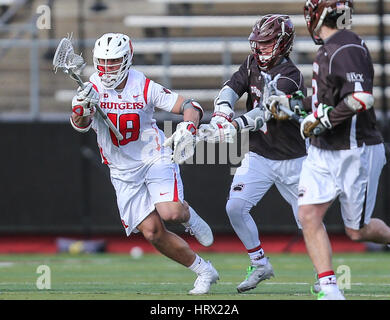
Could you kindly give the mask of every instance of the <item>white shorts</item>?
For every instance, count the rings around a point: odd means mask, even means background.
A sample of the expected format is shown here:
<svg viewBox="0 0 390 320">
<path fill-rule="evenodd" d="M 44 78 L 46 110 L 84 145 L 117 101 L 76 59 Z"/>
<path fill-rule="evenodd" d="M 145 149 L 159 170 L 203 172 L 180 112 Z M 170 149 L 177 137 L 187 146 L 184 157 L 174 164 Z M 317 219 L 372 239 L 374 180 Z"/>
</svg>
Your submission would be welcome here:
<svg viewBox="0 0 390 320">
<path fill-rule="evenodd" d="M 229 195 L 229 199 L 238 198 L 248 201 L 254 206 L 260 201 L 268 190 L 275 184 L 283 198 L 291 205 L 295 219 L 299 228 L 301 228 L 297 217 L 298 211 L 298 206 L 297 202 L 298 196 L 298 187 L 299 177 L 304 157 L 288 160 L 273 160 L 265 158 L 253 152 L 249 152 L 245 156 L 240 166 L 237 170 L 234 176 Z"/>
<path fill-rule="evenodd" d="M 155 210 L 155 204 L 161 202 L 183 202 L 183 186 L 180 174 L 180 170 L 178 165 L 165 161 L 159 161 L 149 166 L 145 170 L 141 170 L 142 174 L 137 177 L 137 181 L 132 178 L 131 180 L 121 179 L 119 175 L 111 176 L 112 183 L 116 192 L 118 207 L 122 223 L 128 237 L 132 232 L 137 233 L 138 231 L 136 228 L 149 214 Z M 127 178 L 125 173 L 123 178 Z"/>
<path fill-rule="evenodd" d="M 386 162 L 384 144 L 378 144 L 347 150 L 325 150 L 310 146 L 307 158 L 303 163 L 299 186 L 299 191 L 298 206 L 304 205 L 325 203 L 334 200 L 338 195 L 341 206 L 341 212 L 345 227 L 357 230 L 361 228 L 369 222 L 374 209 L 376 198 L 378 183 L 382 169 Z"/>
</svg>

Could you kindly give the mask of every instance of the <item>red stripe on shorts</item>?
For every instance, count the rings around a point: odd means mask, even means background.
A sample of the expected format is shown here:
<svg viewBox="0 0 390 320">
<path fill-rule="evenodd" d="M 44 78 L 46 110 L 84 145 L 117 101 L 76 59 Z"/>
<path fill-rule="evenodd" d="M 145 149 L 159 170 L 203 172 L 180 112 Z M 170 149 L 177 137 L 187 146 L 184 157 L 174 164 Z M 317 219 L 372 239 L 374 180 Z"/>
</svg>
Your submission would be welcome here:
<svg viewBox="0 0 390 320">
<path fill-rule="evenodd" d="M 178 188 L 177 183 L 176 172 L 174 172 L 174 193 L 173 202 L 178 202 L 179 199 L 178 194 Z"/>
<path fill-rule="evenodd" d="M 103 160 L 103 163 L 107 165 L 109 164 L 108 160 L 106 158 L 103 153 L 103 149 L 99 146 L 98 145 L 100 153 Z"/>
</svg>

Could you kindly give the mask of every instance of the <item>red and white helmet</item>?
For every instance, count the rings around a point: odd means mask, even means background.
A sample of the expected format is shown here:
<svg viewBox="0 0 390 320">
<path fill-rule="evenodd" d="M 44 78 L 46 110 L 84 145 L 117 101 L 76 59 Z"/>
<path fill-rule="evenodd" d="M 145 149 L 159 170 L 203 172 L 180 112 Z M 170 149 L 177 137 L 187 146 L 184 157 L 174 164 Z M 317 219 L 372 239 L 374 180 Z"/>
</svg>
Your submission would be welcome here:
<svg viewBox="0 0 390 320">
<path fill-rule="evenodd" d="M 96 40 L 93 52 L 93 60 L 95 69 L 98 73 L 101 79 L 102 85 L 108 89 L 115 89 L 125 78 L 128 74 L 128 71 L 132 63 L 133 53 L 133 49 L 130 38 L 126 35 L 118 33 L 108 33 Z M 115 71 L 108 71 L 107 68 L 108 67 L 107 60 L 114 59 L 119 59 L 122 58 L 120 62 L 116 65 L 110 64 L 110 67 L 118 66 Z"/>
<path fill-rule="evenodd" d="M 289 53 L 291 52 L 295 35 L 295 31 L 293 23 L 288 15 L 273 14 L 269 14 L 264 16 L 256 22 L 248 39 L 253 53 L 261 70 L 266 71 L 275 65 L 276 62 L 282 57 L 288 57 Z M 272 44 L 272 50 L 267 54 L 262 53 L 260 49 L 261 43 L 270 42 L 268 41 L 275 40 Z"/>
<path fill-rule="evenodd" d="M 353 0 L 307 0 L 304 7 L 304 15 L 306 22 L 308 30 L 315 44 L 319 45 L 323 44 L 323 40 L 319 36 L 319 31 L 326 17 L 336 17 L 340 15 L 349 9 L 353 9 Z"/>
</svg>

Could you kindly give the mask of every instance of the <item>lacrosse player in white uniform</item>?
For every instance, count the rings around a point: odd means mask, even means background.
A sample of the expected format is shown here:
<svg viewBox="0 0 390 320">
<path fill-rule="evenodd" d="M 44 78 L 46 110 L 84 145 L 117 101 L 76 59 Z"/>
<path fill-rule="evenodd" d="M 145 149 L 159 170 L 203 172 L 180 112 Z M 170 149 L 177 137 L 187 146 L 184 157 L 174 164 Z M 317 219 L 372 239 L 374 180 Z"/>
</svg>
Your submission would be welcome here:
<svg viewBox="0 0 390 320">
<path fill-rule="evenodd" d="M 91 128 L 96 132 L 98 145 L 103 163 L 107 164 L 110 169 L 111 180 L 116 192 L 118 206 L 123 226 L 128 237 L 132 232 L 140 232 L 160 252 L 169 258 L 187 267 L 198 275 L 190 294 L 203 294 L 208 293 L 210 286 L 219 279 L 218 273 L 209 261 L 205 261 L 193 251 L 183 239 L 165 228 L 163 221 L 182 223 L 196 238 L 203 246 L 210 246 L 213 242 L 213 236 L 210 228 L 184 200 L 182 182 L 180 176 L 179 166 L 171 161 L 172 149 L 163 145 L 165 138 L 164 134 L 157 126 L 153 117 L 154 107 L 170 112 L 183 115 L 183 122 L 179 123 L 173 141 L 176 149 L 180 150 L 182 143 L 194 140 L 196 128 L 203 113 L 201 106 L 191 99 L 186 100 L 181 96 L 146 78 L 144 74 L 132 68 L 133 48 L 129 36 L 117 33 L 109 33 L 96 40 L 93 52 L 93 60 L 96 71 L 85 85 L 84 89 L 80 88 L 72 101 L 71 125 L 78 131 L 86 132 Z M 97 103 L 123 137 L 119 141 L 94 108 Z"/>
</svg>

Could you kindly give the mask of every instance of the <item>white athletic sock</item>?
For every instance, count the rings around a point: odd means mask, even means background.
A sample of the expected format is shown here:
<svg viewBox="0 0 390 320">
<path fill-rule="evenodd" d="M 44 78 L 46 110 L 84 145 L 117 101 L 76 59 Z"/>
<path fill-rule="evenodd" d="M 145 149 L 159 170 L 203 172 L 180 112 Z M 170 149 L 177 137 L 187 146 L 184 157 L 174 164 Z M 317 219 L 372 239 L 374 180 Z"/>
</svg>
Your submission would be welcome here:
<svg viewBox="0 0 390 320">
<path fill-rule="evenodd" d="M 197 274 L 199 274 L 205 271 L 208 267 L 208 265 L 206 261 L 202 258 L 196 254 L 195 254 L 196 256 L 194 261 L 192 265 L 188 267 L 191 270 Z"/>
<path fill-rule="evenodd" d="M 262 248 L 260 244 L 257 248 L 250 250 L 248 250 L 248 254 L 251 261 L 251 264 L 255 266 L 258 265 L 265 265 L 267 262 L 267 260 L 264 254 L 264 250 Z"/>
<path fill-rule="evenodd" d="M 320 285 L 322 290 L 326 292 L 330 292 L 339 291 L 339 289 L 337 285 L 337 282 L 336 277 L 332 269 L 331 271 L 324 272 L 319 274 L 318 277 Z"/>
</svg>

